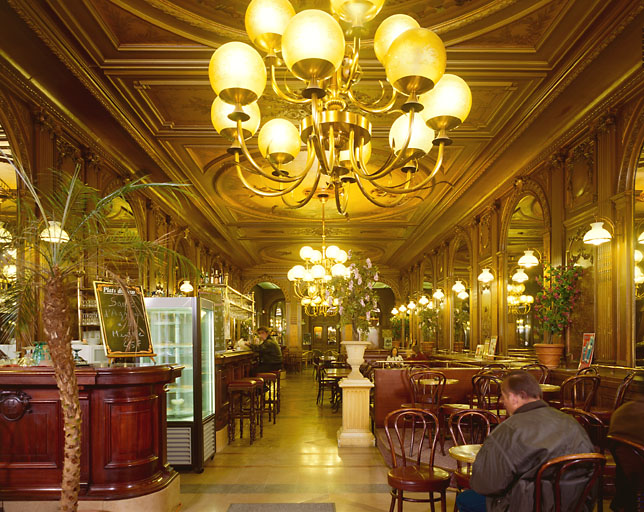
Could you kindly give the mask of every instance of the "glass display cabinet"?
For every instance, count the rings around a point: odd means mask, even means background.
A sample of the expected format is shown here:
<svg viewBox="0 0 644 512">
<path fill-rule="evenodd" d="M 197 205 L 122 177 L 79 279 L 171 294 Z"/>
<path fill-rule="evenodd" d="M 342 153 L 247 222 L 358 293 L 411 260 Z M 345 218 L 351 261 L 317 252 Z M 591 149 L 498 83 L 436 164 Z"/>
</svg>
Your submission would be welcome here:
<svg viewBox="0 0 644 512">
<path fill-rule="evenodd" d="M 167 436 L 168 462 L 177 469 L 190 469 L 201 472 L 205 462 L 215 454 L 215 368 L 214 303 L 205 297 L 150 297 L 145 299 L 153 345 L 159 364 L 178 364 L 184 367 L 182 374 L 173 384 L 168 385 L 167 402 Z"/>
</svg>

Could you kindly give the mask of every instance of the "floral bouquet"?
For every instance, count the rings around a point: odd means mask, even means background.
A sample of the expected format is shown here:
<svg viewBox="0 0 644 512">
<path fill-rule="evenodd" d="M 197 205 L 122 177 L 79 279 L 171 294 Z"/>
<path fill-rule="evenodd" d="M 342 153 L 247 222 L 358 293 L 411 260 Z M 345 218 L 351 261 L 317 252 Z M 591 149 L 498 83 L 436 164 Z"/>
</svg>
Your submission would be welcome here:
<svg viewBox="0 0 644 512">
<path fill-rule="evenodd" d="M 545 265 L 544 269 L 544 278 L 537 277 L 537 283 L 540 289 L 536 296 L 534 311 L 544 333 L 555 334 L 560 334 L 571 324 L 571 315 L 580 294 L 578 283 L 584 269 L 580 266 L 568 267 Z"/>
<path fill-rule="evenodd" d="M 353 261 L 350 250 L 346 277 L 337 277 L 332 281 L 335 296 L 339 302 L 338 310 L 343 324 L 351 324 L 356 339 L 361 335 L 366 339 L 369 329 L 371 316 L 378 308 L 377 304 L 378 296 L 374 287 L 379 278 L 378 269 L 372 263 L 370 259 Z"/>
</svg>

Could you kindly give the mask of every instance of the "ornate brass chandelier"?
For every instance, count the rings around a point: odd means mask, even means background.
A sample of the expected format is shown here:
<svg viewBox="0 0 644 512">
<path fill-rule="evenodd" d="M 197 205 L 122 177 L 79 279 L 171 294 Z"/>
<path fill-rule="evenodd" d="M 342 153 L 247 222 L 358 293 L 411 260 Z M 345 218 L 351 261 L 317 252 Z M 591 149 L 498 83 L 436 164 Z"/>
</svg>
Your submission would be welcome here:
<svg viewBox="0 0 644 512">
<path fill-rule="evenodd" d="M 347 252 L 335 246 L 326 246 L 325 218 L 324 209 L 328 196 L 320 193 L 319 197 L 322 203 L 322 250 L 315 250 L 309 246 L 305 246 L 300 249 L 300 256 L 304 261 L 304 265 L 295 265 L 289 270 L 287 277 L 294 285 L 295 294 L 300 300 L 306 314 L 310 316 L 332 316 L 338 313 L 338 300 L 334 295 L 334 291 L 330 281 L 335 277 L 346 277 L 348 270 L 344 264 L 348 258 Z"/>
<path fill-rule="evenodd" d="M 456 75 L 445 73 L 446 51 L 440 37 L 407 15 L 397 14 L 386 18 L 375 32 L 374 51 L 383 67 L 391 90 L 388 94 L 381 80 L 382 96 L 373 103 L 366 104 L 357 99 L 356 87 L 362 74 L 359 55 L 365 24 L 377 16 L 385 0 L 330 0 L 333 16 L 321 10 L 309 9 L 296 14 L 289 0 L 251 0 L 245 15 L 246 30 L 253 44 L 266 54 L 264 60 L 254 48 L 242 42 L 228 42 L 215 51 L 209 64 L 209 80 L 217 96 L 212 106 L 211 116 L 214 127 L 223 136 L 233 141 L 231 148 L 238 177 L 246 188 L 263 197 L 280 197 L 287 208 L 300 208 L 307 204 L 319 188 L 333 194 L 338 212 L 345 215 L 349 201 L 349 192 L 353 183 L 369 201 L 379 207 L 393 207 L 401 204 L 414 193 L 432 188 L 443 160 L 444 147 L 452 142 L 446 133 L 466 120 L 471 106 L 471 93 L 466 83 Z M 265 123 L 258 136 L 259 151 L 267 163 L 266 168 L 254 159 L 246 143 L 260 125 L 260 111 L 256 101 L 264 93 L 269 67 L 272 90 L 281 99 L 290 104 L 310 106 L 310 114 L 300 120 L 299 129 L 287 119 L 274 118 Z M 377 169 L 366 167 L 371 154 L 372 126 L 367 115 L 400 111 L 400 116 L 392 123 L 389 134 L 390 151 L 387 160 Z M 275 72 L 283 63 L 295 78 L 306 82 L 299 94 L 285 85 L 281 90 Z M 434 167 L 427 173 L 419 172 L 418 160 L 430 152 L 433 145 L 438 147 Z M 294 160 L 303 143 L 307 147 L 307 158 L 303 168 L 294 173 L 283 166 Z M 298 187 L 305 191 L 302 198 L 291 197 Z M 249 176 L 260 177 L 260 182 L 249 180 Z M 403 103 L 397 101 L 399 96 L 406 97 Z M 345 43 L 345 34 L 351 39 Z"/>
<path fill-rule="evenodd" d="M 521 315 L 525 315 L 529 313 L 534 302 L 534 296 L 525 293 L 525 285 L 522 283 L 516 283 L 507 285 L 508 294 L 507 297 L 508 311 L 510 314 Z"/>
</svg>

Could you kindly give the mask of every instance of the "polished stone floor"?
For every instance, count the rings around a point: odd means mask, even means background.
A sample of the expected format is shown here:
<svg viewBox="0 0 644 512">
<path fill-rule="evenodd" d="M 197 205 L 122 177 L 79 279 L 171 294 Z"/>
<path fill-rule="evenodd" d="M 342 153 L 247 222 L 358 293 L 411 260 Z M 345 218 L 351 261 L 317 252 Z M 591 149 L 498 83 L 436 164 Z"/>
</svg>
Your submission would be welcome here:
<svg viewBox="0 0 644 512">
<path fill-rule="evenodd" d="M 275 425 L 265 425 L 263 438 L 249 446 L 248 438 L 235 441 L 214 457 L 202 474 L 185 473 L 181 475 L 182 512 L 225 512 L 231 503 L 288 503 L 293 502 L 334 503 L 337 512 L 381 511 L 389 509 L 390 498 L 386 475 L 387 469 L 377 448 L 337 448 L 336 432 L 341 424 L 341 412 L 334 413 L 327 399 L 322 407 L 315 404 L 317 390 L 310 369 L 300 374 L 290 374 L 282 383 L 282 408 Z M 404 509 L 408 512 L 430 510 L 427 504 L 406 503 Z M 453 493 L 448 493 L 448 511 L 453 508 Z"/>
</svg>

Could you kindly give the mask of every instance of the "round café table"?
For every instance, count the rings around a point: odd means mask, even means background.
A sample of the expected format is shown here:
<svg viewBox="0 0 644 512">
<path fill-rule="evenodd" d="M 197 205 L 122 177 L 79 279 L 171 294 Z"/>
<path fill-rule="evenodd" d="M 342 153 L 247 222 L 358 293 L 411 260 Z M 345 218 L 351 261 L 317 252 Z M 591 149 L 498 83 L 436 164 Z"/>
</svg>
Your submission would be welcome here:
<svg viewBox="0 0 644 512">
<path fill-rule="evenodd" d="M 476 457 L 482 446 L 482 444 L 472 444 L 468 445 L 462 445 L 450 447 L 448 451 L 450 456 L 456 460 L 462 462 L 466 463 L 471 464 L 475 461 Z"/>
<path fill-rule="evenodd" d="M 559 385 L 547 384 L 539 384 L 539 385 L 541 389 L 542 393 L 552 393 L 559 392 L 561 388 Z"/>
<path fill-rule="evenodd" d="M 438 383 L 440 382 L 436 379 L 420 379 L 419 382 L 422 385 L 432 386 L 440 384 Z M 455 384 L 459 382 L 459 379 L 447 378 L 446 377 L 445 384 L 446 385 L 451 385 Z"/>
</svg>

